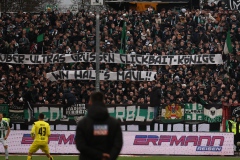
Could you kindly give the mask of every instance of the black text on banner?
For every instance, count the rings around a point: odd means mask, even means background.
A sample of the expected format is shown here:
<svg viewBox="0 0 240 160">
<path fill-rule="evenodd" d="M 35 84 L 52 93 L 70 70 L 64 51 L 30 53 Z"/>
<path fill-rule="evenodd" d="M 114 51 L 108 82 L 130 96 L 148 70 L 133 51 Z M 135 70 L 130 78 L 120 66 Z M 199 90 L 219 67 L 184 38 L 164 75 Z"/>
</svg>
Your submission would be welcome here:
<svg viewBox="0 0 240 160">
<path fill-rule="evenodd" d="M 100 61 L 104 63 L 118 63 L 142 65 L 180 65 L 187 64 L 185 65 L 204 64 L 223 64 L 222 55 L 220 54 L 211 54 L 189 55 L 156 55 L 158 56 L 150 55 L 125 54 L 109 53 L 102 53 L 100 56 Z M 61 63 L 92 62 L 96 62 L 96 57 L 95 53 L 83 52 L 85 53 L 71 54 L 61 54 L 35 55 L 11 54 L 13 55 L 7 54 L 0 54 L 0 63 L 4 63 L 27 64 L 34 64 L 57 63 Z"/>
<path fill-rule="evenodd" d="M 100 71 L 100 80 L 119 81 L 126 81 L 124 80 L 129 79 L 132 81 L 153 81 L 156 74 L 156 72 L 148 71 L 124 71 L 114 72 Z M 70 71 L 66 71 L 60 70 L 62 71 L 57 71 L 49 73 L 48 72 L 46 78 L 47 78 L 52 81 L 63 80 L 95 80 L 96 78 L 96 71 L 94 70 L 82 70 L 74 71 L 76 70 Z"/>
</svg>

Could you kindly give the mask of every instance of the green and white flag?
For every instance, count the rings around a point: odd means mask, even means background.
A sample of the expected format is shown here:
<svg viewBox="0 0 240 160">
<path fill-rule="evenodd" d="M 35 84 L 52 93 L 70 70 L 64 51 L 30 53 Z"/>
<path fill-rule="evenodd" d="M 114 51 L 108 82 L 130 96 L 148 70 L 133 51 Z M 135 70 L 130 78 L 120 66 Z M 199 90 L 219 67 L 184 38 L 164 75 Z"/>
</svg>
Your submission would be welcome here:
<svg viewBox="0 0 240 160">
<path fill-rule="evenodd" d="M 228 30 L 227 35 L 224 48 L 224 54 L 228 54 L 233 52 L 232 44 L 230 34 L 230 30 L 229 32 Z"/>
<path fill-rule="evenodd" d="M 184 114 L 186 122 L 187 121 L 202 121 L 204 120 L 203 107 L 201 104 L 196 104 L 198 103 L 192 104 L 188 103 L 186 104 L 185 105 L 185 114 Z"/>
<path fill-rule="evenodd" d="M 222 105 L 220 104 L 207 104 L 209 105 L 205 105 L 204 108 L 204 118 L 206 122 L 211 123 L 219 123 L 217 122 L 221 123 L 222 121 Z"/>
</svg>

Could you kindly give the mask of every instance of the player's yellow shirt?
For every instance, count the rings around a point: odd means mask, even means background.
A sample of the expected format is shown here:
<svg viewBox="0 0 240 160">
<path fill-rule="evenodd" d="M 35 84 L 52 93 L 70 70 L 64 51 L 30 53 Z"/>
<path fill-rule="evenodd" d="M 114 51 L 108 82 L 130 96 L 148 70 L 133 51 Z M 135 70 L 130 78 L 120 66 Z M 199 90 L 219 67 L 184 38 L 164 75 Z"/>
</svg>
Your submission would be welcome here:
<svg viewBox="0 0 240 160">
<path fill-rule="evenodd" d="M 47 142 L 48 144 L 48 137 L 49 137 L 51 133 L 50 132 L 50 127 L 48 123 L 44 121 L 38 121 L 34 123 L 32 127 L 31 134 L 33 136 L 35 136 L 34 141 L 43 142 Z"/>
</svg>

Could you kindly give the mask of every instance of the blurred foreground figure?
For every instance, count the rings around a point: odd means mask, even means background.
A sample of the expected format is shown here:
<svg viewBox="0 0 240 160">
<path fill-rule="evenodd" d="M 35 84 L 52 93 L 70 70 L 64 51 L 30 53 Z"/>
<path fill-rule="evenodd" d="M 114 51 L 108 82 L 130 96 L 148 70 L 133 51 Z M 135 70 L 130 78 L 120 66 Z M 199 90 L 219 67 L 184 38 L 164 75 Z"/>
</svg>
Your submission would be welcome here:
<svg viewBox="0 0 240 160">
<path fill-rule="evenodd" d="M 80 153 L 80 159 L 83 160 L 116 160 L 121 150 L 123 144 L 122 133 L 120 125 L 118 121 L 114 117 L 110 117 L 104 101 L 104 95 L 100 92 L 96 92 L 91 95 L 90 100 L 90 105 L 87 116 L 80 120 L 77 126 L 75 139 L 76 143 L 76 146 Z"/>
</svg>

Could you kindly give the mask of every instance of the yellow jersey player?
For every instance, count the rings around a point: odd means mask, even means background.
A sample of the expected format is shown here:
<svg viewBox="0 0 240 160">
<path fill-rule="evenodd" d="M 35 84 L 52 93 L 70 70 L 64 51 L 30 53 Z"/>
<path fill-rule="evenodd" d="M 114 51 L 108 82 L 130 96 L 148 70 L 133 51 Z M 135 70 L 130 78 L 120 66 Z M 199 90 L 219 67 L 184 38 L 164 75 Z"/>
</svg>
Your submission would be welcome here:
<svg viewBox="0 0 240 160">
<path fill-rule="evenodd" d="M 31 131 L 31 135 L 34 140 L 31 146 L 30 146 L 28 155 L 27 160 L 31 160 L 32 154 L 36 152 L 40 149 L 44 152 L 49 159 L 49 160 L 53 160 L 53 158 L 50 154 L 48 144 L 48 139 L 51 133 L 50 132 L 50 127 L 48 123 L 43 120 L 44 118 L 44 114 L 40 113 L 38 119 L 39 117 L 39 121 L 38 121 L 34 123 Z"/>
<path fill-rule="evenodd" d="M 7 139 L 10 133 L 10 128 L 8 122 L 4 121 L 3 119 L 3 115 L 4 114 L 0 113 L 0 141 L 3 145 L 5 150 L 5 159 L 8 160 L 8 154 L 9 156 L 8 149 Z"/>
</svg>

